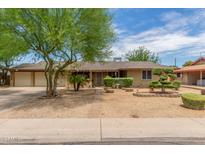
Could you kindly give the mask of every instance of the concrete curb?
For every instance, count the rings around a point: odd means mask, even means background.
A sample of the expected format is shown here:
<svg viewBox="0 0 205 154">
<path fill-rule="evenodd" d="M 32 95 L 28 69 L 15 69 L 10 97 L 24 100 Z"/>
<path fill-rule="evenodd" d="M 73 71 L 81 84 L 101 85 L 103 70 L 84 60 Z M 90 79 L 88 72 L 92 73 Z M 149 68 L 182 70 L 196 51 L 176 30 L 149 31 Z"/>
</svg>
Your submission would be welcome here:
<svg viewBox="0 0 205 154">
<path fill-rule="evenodd" d="M 137 119 L 133 118 L 107 118 L 103 119 L 97 118 L 93 119 L 79 118 L 71 118 L 69 119 L 0 119 L 0 144 L 205 144 L 205 118 L 141 118 Z"/>
</svg>

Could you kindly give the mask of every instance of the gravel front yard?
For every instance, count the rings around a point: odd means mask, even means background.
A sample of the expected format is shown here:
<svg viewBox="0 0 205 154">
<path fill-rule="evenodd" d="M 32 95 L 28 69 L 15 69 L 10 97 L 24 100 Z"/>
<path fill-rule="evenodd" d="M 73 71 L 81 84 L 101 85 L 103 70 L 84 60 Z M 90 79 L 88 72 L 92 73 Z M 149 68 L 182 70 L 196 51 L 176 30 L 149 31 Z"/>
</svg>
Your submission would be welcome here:
<svg viewBox="0 0 205 154">
<path fill-rule="evenodd" d="M 126 118 L 131 117 L 135 118 L 168 117 L 205 117 L 205 111 L 200 111 L 192 110 L 182 107 L 181 108 L 182 103 L 181 98 L 152 97 L 141 97 L 133 96 L 133 92 L 126 92 L 122 90 L 115 90 L 115 93 L 104 93 L 97 90 L 90 89 L 88 90 L 81 90 L 80 92 L 66 91 L 65 94 L 58 98 L 52 99 L 48 99 L 36 98 L 36 100 L 32 100 L 19 107 L 15 108 L 11 110 L 5 111 L 0 112 L 0 118 L 67 118 L 71 117 L 92 118 L 102 117 L 113 118 L 120 118 L 118 117 Z M 188 92 L 200 93 L 200 91 L 186 88 L 181 88 L 179 92 L 181 93 Z M 140 89 L 140 91 L 146 91 L 149 89 Z"/>
</svg>

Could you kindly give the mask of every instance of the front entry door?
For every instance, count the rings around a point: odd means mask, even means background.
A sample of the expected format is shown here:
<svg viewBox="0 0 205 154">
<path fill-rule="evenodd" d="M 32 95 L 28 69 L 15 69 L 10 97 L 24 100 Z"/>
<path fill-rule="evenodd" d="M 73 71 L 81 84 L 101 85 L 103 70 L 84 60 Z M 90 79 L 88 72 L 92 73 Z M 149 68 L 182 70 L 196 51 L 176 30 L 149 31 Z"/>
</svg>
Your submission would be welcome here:
<svg viewBox="0 0 205 154">
<path fill-rule="evenodd" d="M 102 73 L 100 72 L 96 72 L 95 81 L 95 86 L 102 86 Z"/>
</svg>

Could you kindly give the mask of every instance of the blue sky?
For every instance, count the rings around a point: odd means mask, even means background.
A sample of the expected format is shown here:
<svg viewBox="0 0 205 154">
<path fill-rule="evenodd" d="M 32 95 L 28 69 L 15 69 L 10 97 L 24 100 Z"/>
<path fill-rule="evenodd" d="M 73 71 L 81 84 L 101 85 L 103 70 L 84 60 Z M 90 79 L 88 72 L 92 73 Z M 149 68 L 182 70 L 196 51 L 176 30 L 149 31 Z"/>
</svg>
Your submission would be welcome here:
<svg viewBox="0 0 205 154">
<path fill-rule="evenodd" d="M 170 65 L 174 65 L 174 59 L 176 58 L 178 66 L 181 66 L 185 61 L 190 60 L 195 60 L 201 56 L 199 55 L 205 56 L 205 9 L 110 9 L 110 11 L 113 15 L 113 27 L 117 35 L 117 39 L 112 48 L 114 57 L 124 57 L 127 52 L 140 46 L 144 46 L 153 52 L 158 53 L 161 59 L 162 64 Z"/>
</svg>

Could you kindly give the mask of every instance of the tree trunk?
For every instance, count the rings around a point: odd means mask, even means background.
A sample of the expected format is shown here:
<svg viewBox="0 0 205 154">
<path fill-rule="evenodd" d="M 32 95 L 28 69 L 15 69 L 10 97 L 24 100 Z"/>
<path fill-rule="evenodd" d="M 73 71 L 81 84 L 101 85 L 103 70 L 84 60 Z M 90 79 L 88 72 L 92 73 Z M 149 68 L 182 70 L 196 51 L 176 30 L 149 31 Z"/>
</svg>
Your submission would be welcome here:
<svg viewBox="0 0 205 154">
<path fill-rule="evenodd" d="M 2 69 L 2 77 L 1 75 L 2 80 L 0 84 L 4 86 L 5 84 L 6 86 L 7 78 L 8 70 L 6 69 Z"/>
<path fill-rule="evenodd" d="M 47 86 L 46 93 L 47 97 L 54 97 L 55 96 L 53 90 L 54 90 L 53 85 L 54 87 L 54 75 L 53 62 L 51 61 L 49 61 L 47 67 L 45 74 L 47 81 Z"/>
<path fill-rule="evenodd" d="M 165 93 L 165 88 L 163 86 L 161 89 L 162 93 Z"/>
<path fill-rule="evenodd" d="M 80 87 L 80 83 L 77 83 L 77 91 L 79 91 Z"/>
<path fill-rule="evenodd" d="M 57 96 L 57 82 L 60 72 L 64 70 L 63 69 L 67 66 L 73 62 L 69 62 L 69 61 L 65 63 L 59 68 L 56 68 L 55 70 L 54 61 L 50 59 L 46 61 L 45 74 L 46 79 L 47 83 L 46 94 L 47 97 L 53 97 Z"/>
</svg>

